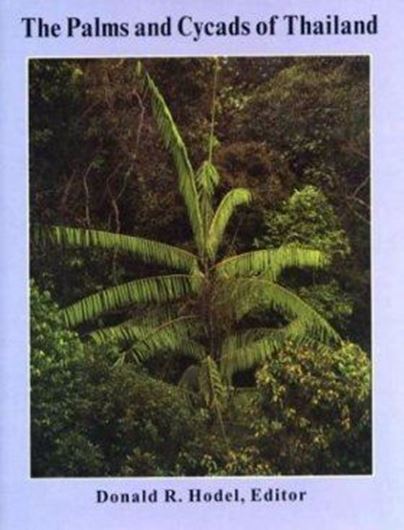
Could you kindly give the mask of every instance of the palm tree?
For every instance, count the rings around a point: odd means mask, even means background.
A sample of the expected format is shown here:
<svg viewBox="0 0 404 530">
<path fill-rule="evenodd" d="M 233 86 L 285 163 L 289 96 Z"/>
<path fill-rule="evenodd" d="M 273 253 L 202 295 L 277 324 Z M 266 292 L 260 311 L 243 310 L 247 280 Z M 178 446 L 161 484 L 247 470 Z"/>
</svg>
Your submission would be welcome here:
<svg viewBox="0 0 404 530">
<path fill-rule="evenodd" d="M 168 107 L 151 77 L 138 66 L 138 73 L 151 99 L 153 115 L 166 146 L 171 153 L 178 175 L 179 189 L 185 204 L 194 239 L 194 252 L 163 243 L 134 236 L 96 230 L 56 226 L 39 228 L 33 232 L 40 240 L 70 248 L 99 248 L 127 254 L 146 263 L 158 264 L 172 271 L 167 274 L 138 279 L 111 287 L 84 298 L 61 310 L 67 326 L 74 328 L 109 312 L 141 306 L 157 306 L 155 310 L 113 326 L 90 332 L 90 338 L 98 343 L 119 342 L 122 346 L 122 361 L 129 358 L 138 364 L 161 352 L 181 354 L 193 360 L 193 364 L 183 376 L 185 381 L 191 370 L 197 374 L 198 386 L 208 405 L 216 410 L 220 419 L 220 408 L 227 388 L 236 372 L 249 369 L 265 361 L 288 341 L 303 343 L 339 341 L 338 335 L 320 314 L 291 291 L 277 282 L 287 267 L 323 268 L 327 263 L 326 257 L 319 251 L 293 245 L 269 250 L 259 250 L 218 258 L 228 223 L 237 208 L 250 203 L 251 195 L 247 189 L 237 188 L 228 192 L 215 207 L 215 191 L 219 182 L 219 175 L 212 161 L 217 67 L 215 71 L 210 139 L 207 159 L 195 173 L 185 145 Z M 246 327 L 247 317 L 257 311 L 273 312 L 283 315 L 285 324 L 274 327 Z"/>
</svg>

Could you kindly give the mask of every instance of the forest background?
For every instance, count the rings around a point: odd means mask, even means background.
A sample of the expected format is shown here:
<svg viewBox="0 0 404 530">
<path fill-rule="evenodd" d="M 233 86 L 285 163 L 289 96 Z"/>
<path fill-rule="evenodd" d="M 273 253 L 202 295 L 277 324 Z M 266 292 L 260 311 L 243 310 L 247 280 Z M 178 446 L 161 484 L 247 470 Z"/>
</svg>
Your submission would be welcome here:
<svg viewBox="0 0 404 530">
<path fill-rule="evenodd" d="M 221 178 L 218 191 L 221 196 L 235 186 L 251 189 L 254 201 L 236 212 L 226 233 L 224 245 L 228 254 L 295 243 L 321 250 L 331 258 L 331 265 L 322 272 L 288 270 L 281 280 L 323 315 L 346 341 L 344 348 L 319 352 L 309 348 L 291 347 L 259 368 L 235 375 L 235 398 L 224 413 L 228 444 L 223 442 L 212 414 L 200 403 L 192 403 L 177 385 L 187 364 L 164 354 L 139 368 L 128 363 L 117 367 L 115 345 L 89 346 L 75 331 L 67 330 L 57 309 L 129 277 L 146 277 L 160 270 L 101 250 L 67 250 L 31 244 L 32 317 L 32 472 L 34 476 L 101 476 L 241 474 L 337 474 L 370 473 L 370 184 L 369 139 L 369 59 L 365 57 L 219 58 L 215 112 L 213 159 Z M 192 237 L 177 184 L 177 173 L 156 126 L 149 100 L 138 81 L 134 60 L 30 60 L 30 201 L 31 225 L 63 225 L 133 234 L 191 249 Z M 155 59 L 142 62 L 166 100 L 196 167 L 205 159 L 211 133 L 212 86 L 216 60 L 204 59 Z M 109 315 L 104 323 L 113 323 L 117 315 Z"/>
</svg>

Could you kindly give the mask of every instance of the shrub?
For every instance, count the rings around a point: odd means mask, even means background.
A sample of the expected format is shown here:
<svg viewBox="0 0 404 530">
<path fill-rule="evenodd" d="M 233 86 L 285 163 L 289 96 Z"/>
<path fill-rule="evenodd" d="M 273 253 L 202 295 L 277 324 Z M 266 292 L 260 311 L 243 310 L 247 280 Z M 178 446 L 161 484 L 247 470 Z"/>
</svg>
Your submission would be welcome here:
<svg viewBox="0 0 404 530">
<path fill-rule="evenodd" d="M 371 473 L 370 420 L 370 363 L 365 353 L 356 345 L 347 343 L 336 352 L 325 348 L 318 351 L 307 348 L 289 348 L 272 359 L 257 374 L 259 396 L 257 400 L 259 418 L 255 423 L 255 435 L 260 452 L 269 462 L 275 473 L 288 474 L 358 474 Z"/>
<path fill-rule="evenodd" d="M 84 357 L 84 347 L 76 332 L 66 330 L 59 315 L 57 306 L 52 300 L 49 292 L 41 292 L 33 281 L 31 287 L 31 444 L 32 476 L 70 476 L 100 473 L 102 463 L 102 456 L 97 446 L 91 443 L 80 431 L 80 427 L 76 425 L 76 413 L 84 382 L 82 368 Z"/>
</svg>

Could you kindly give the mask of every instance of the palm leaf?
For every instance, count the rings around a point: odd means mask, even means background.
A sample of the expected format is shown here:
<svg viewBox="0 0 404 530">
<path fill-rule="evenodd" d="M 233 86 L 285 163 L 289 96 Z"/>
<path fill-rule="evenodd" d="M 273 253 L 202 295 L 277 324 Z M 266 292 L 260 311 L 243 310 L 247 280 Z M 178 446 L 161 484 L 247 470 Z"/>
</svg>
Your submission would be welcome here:
<svg viewBox="0 0 404 530">
<path fill-rule="evenodd" d="M 208 232 L 209 226 L 212 220 L 213 216 L 212 197 L 214 193 L 215 189 L 219 182 L 219 175 L 214 165 L 209 161 L 204 161 L 196 174 L 196 183 L 200 201 L 202 220 L 203 218 L 204 231 L 205 237 Z"/>
<path fill-rule="evenodd" d="M 159 130 L 166 146 L 171 152 L 179 177 L 179 190 L 183 197 L 187 210 L 195 240 L 199 253 L 203 252 L 204 233 L 203 224 L 198 195 L 196 185 L 194 172 L 187 151 L 186 147 L 175 123 L 170 111 L 163 97 L 151 77 L 147 73 L 145 76 L 145 83 L 151 94 L 152 106 L 153 113 Z"/>
<path fill-rule="evenodd" d="M 212 408 L 221 407 L 225 398 L 226 390 L 221 377 L 217 364 L 209 354 L 204 359 L 201 364 L 199 372 L 199 384 L 201 392 L 207 405 Z"/>
<path fill-rule="evenodd" d="M 222 379 L 220 372 L 216 363 L 212 357 L 209 355 L 204 358 L 201 364 L 199 372 L 199 386 L 203 397 L 208 407 L 215 411 L 221 433 L 227 450 L 231 450 L 229 444 L 227 437 L 223 420 L 222 411 L 226 397 L 226 387 Z"/>
<path fill-rule="evenodd" d="M 206 159 L 202 164 L 196 174 L 196 183 L 198 191 L 200 195 L 205 194 L 210 197 L 212 197 L 218 184 L 220 179 L 219 174 L 216 168 L 212 162 Z"/>
<path fill-rule="evenodd" d="M 222 200 L 217 209 L 211 222 L 207 238 L 207 253 L 212 260 L 215 256 L 222 239 L 225 230 L 229 220 L 234 212 L 237 206 L 250 203 L 251 198 L 251 194 L 247 189 L 241 188 L 237 188 L 228 192 Z"/>
<path fill-rule="evenodd" d="M 96 344 L 103 344 L 112 342 L 125 343 L 132 343 L 144 339 L 150 333 L 153 328 L 151 327 L 141 326 L 135 325 L 133 321 L 129 320 L 119 325 L 107 327 L 100 329 L 90 333 L 89 336 Z"/>
<path fill-rule="evenodd" d="M 240 371 L 248 370 L 266 361 L 274 352 L 279 350 L 285 342 L 285 334 L 278 330 L 267 330 L 266 334 L 256 340 L 251 340 L 251 336 L 245 341 L 246 337 L 240 336 L 234 337 L 229 337 L 223 345 L 223 353 L 221 359 L 221 372 L 225 380 L 230 383 L 233 374 Z"/>
<path fill-rule="evenodd" d="M 131 352 L 136 362 L 140 363 L 159 352 L 179 353 L 183 355 L 191 357 L 199 361 L 204 358 L 206 354 L 203 346 L 197 342 L 197 338 L 203 334 L 203 327 L 198 317 L 191 315 L 189 316 L 182 316 L 164 323 L 160 326 L 153 329 L 137 343 L 133 347 Z"/>
<path fill-rule="evenodd" d="M 82 323 L 90 320 L 102 314 L 113 310 L 127 307 L 133 304 L 162 303 L 179 299 L 187 295 L 197 294 L 200 284 L 195 276 L 187 275 L 167 275 L 135 280 L 130 282 L 106 289 L 102 291 L 87 297 L 62 310 L 61 313 L 66 323 L 70 327 L 74 327 Z"/>
<path fill-rule="evenodd" d="M 215 267 L 217 274 L 221 276 L 245 276 L 261 274 L 265 274 L 265 277 L 272 281 L 277 281 L 281 273 L 287 268 L 293 267 L 322 269 L 327 266 L 329 262 L 327 256 L 322 252 L 317 250 L 302 248 L 295 245 L 289 245 L 276 249 L 266 249 L 248 252 L 222 260 Z"/>
<path fill-rule="evenodd" d="M 316 339 L 323 341 L 330 342 L 334 341 L 338 342 L 341 340 L 338 334 L 326 320 L 313 308 L 309 304 L 305 302 L 297 295 L 283 286 L 261 278 L 252 278 L 239 280 L 239 287 L 232 291 L 231 296 L 234 301 L 236 319 L 240 320 L 253 310 L 260 309 L 270 309 L 280 313 L 291 320 L 298 320 L 300 326 L 304 326 L 306 333 L 311 332 Z"/>
<path fill-rule="evenodd" d="M 88 334 L 89 338 L 93 339 L 96 344 L 103 344 L 111 341 L 116 342 L 131 343 L 143 339 L 149 334 L 151 330 L 160 326 L 165 322 L 169 321 L 175 318 L 177 314 L 175 310 L 171 305 L 162 305 L 157 308 L 146 308 L 142 307 L 141 314 L 130 319 L 120 324 L 102 328 Z"/>
<path fill-rule="evenodd" d="M 225 379 L 230 383 L 234 373 L 251 369 L 262 364 L 270 359 L 273 354 L 281 352 L 288 343 L 293 342 L 294 347 L 299 347 L 303 346 L 316 348 L 317 351 L 327 347 L 313 338 L 307 336 L 304 323 L 298 320 L 296 320 L 283 328 L 270 330 L 270 329 L 251 330 L 237 334 L 227 339 L 223 345 L 221 361 L 221 371 Z"/>
<path fill-rule="evenodd" d="M 114 250 L 133 255 L 148 263 L 153 263 L 166 266 L 178 270 L 188 271 L 190 272 L 197 269 L 197 257 L 193 254 L 184 250 L 164 243 L 133 236 L 112 233 L 104 231 L 83 229 L 58 226 L 47 227 L 43 226 L 35 226 L 33 232 L 33 238 L 35 242 L 43 242 L 70 248 L 97 248 L 110 250 Z"/>
</svg>

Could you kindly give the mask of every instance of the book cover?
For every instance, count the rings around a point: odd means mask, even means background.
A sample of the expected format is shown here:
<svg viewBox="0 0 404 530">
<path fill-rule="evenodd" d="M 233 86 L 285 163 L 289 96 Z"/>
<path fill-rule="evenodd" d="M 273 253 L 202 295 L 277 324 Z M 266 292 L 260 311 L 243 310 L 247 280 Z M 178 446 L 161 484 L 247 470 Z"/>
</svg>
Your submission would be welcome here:
<svg viewBox="0 0 404 530">
<path fill-rule="evenodd" d="M 402 245 L 403 87 L 402 62 L 404 7 L 398 0 L 381 6 L 371 2 L 233 2 L 118 2 L 35 4 L 26 0 L 1 4 L 0 150 L 1 154 L 1 364 L 0 526 L 5 529 L 130 528 L 299 528 L 343 530 L 399 530 L 404 522 L 402 374 Z"/>
</svg>

